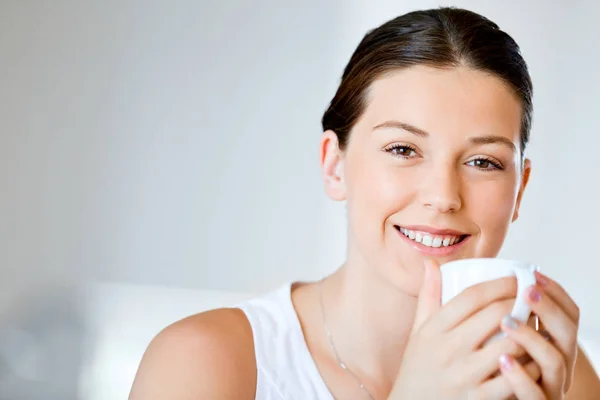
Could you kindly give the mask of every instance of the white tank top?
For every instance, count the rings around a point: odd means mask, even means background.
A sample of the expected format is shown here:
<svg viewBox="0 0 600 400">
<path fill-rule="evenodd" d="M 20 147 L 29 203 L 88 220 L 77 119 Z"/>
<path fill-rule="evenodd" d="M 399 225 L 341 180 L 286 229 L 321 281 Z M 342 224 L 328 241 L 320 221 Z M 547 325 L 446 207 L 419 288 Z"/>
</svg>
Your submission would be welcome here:
<svg viewBox="0 0 600 400">
<path fill-rule="evenodd" d="M 264 295 L 249 300 L 238 305 L 248 319 L 253 332 L 257 371 L 256 400 L 335 400 L 323 381 L 307 347 L 300 323 L 291 299 L 291 283 L 284 286 Z"/>
</svg>

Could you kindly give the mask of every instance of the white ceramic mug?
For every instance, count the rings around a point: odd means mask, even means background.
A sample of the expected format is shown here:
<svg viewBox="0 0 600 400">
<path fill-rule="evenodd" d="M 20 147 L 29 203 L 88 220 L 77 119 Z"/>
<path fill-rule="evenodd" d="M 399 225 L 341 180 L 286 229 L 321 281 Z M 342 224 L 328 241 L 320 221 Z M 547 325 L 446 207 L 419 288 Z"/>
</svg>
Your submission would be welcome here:
<svg viewBox="0 0 600 400">
<path fill-rule="evenodd" d="M 518 287 L 516 299 L 511 314 L 512 317 L 526 323 L 531 313 L 531 310 L 527 303 L 525 296 L 525 292 L 528 287 L 535 284 L 536 280 L 534 272 L 538 270 L 537 265 L 522 261 L 493 258 L 475 258 L 471 259 L 463 259 L 447 263 L 441 266 L 442 284 L 442 304 L 445 304 L 465 289 L 478 283 L 510 276 L 515 276 L 518 283 Z"/>
</svg>

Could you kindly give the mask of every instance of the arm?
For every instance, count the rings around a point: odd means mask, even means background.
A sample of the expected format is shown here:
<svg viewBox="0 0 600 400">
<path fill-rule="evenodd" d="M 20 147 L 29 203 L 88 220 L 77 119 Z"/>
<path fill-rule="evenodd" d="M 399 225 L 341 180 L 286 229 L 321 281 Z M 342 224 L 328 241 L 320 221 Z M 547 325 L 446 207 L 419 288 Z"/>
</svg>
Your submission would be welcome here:
<svg viewBox="0 0 600 400">
<path fill-rule="evenodd" d="M 157 400 L 161 399 L 184 400 L 216 398 L 226 400 L 251 400 L 255 398 L 256 376 L 256 367 L 251 327 L 242 311 L 235 309 L 220 309 L 189 317 L 166 328 L 152 341 L 145 353 L 138 370 L 130 395 L 128 400 Z"/>
<path fill-rule="evenodd" d="M 600 395 L 600 379 L 580 346 L 578 352 L 578 356 L 575 365 L 574 374 L 574 378 L 572 386 L 567 394 L 567 400 L 590 400 L 597 399 Z"/>
</svg>

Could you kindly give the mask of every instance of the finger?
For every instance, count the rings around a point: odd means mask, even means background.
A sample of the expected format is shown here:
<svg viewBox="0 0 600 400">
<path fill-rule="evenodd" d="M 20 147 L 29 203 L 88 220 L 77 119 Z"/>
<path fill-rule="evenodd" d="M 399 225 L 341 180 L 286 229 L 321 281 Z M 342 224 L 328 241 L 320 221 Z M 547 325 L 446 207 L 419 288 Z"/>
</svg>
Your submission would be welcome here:
<svg viewBox="0 0 600 400">
<path fill-rule="evenodd" d="M 531 357 L 540 367 L 542 375 L 542 386 L 547 393 L 563 393 L 566 381 L 566 373 L 567 369 L 564 356 L 560 351 L 533 329 L 508 316 L 503 320 L 502 327 L 503 331 L 513 340 L 524 348 Z"/>
<path fill-rule="evenodd" d="M 441 307 L 441 277 L 440 266 L 436 261 L 430 260 L 426 260 L 424 264 L 424 274 L 423 283 L 420 290 L 417 303 L 417 307 L 415 315 L 415 319 L 413 325 L 412 332 L 419 330 Z"/>
<path fill-rule="evenodd" d="M 577 335 L 579 316 L 579 310 L 575 304 L 576 310 L 570 312 L 576 312 L 575 321 L 568 315 L 568 311 L 548 293 L 554 291 L 556 298 L 560 298 L 567 308 L 572 300 L 557 283 L 545 282 L 545 287 L 541 287 L 541 285 L 535 285 L 528 289 L 527 296 L 528 303 L 532 310 L 538 317 L 540 324 L 544 329 L 544 334 L 551 338 L 554 345 L 561 352 L 565 362 L 567 371 L 566 376 L 565 389 L 569 389 L 571 385 L 573 366 L 577 353 Z M 546 287 L 550 289 L 547 292 Z"/>
<path fill-rule="evenodd" d="M 504 299 L 515 298 L 517 291 L 517 282 L 515 277 L 506 277 L 483 282 L 469 287 L 448 302 L 445 306 L 441 308 L 439 318 L 436 318 L 436 324 L 435 329 L 442 331 L 448 331 L 476 312 L 487 306 L 493 302 Z"/>
<path fill-rule="evenodd" d="M 472 384 L 476 384 L 484 380 L 498 370 L 498 359 L 503 354 L 508 354 L 516 359 L 526 354 L 525 350 L 515 341 L 507 337 L 493 341 L 486 345 L 481 349 L 474 352 L 464 359 L 464 364 L 470 373 L 464 375 L 470 380 L 466 383 Z"/>
<path fill-rule="evenodd" d="M 561 352 L 568 364 L 571 357 L 577 346 L 577 327 L 576 323 L 572 321 L 566 313 L 555 301 L 536 285 L 529 287 L 527 293 L 528 303 L 532 310 L 543 324 L 545 329 L 552 339 L 554 344 Z"/>
<path fill-rule="evenodd" d="M 556 282 L 544 275 L 536 271 L 535 273 L 537 282 L 543 289 L 566 313 L 573 322 L 578 323 L 580 316 L 580 309 L 564 288 Z"/>
<path fill-rule="evenodd" d="M 476 390 L 475 396 L 471 397 L 479 399 L 481 398 L 490 399 L 494 398 L 503 399 L 509 398 L 510 396 L 515 394 L 513 389 L 506 376 L 500 374 L 482 383 Z M 528 362 L 523 368 L 526 374 L 535 382 L 540 378 L 541 374 L 539 367 L 535 362 Z"/>
<path fill-rule="evenodd" d="M 528 374 L 526 370 L 509 355 L 502 355 L 499 360 L 500 368 L 502 375 L 505 379 L 507 384 L 511 391 L 518 399 L 539 400 L 545 400 L 546 398 L 542 389 L 532 377 Z M 542 370 L 542 380 L 544 379 Z"/>
<path fill-rule="evenodd" d="M 480 347 L 480 345 L 492 336 L 500 331 L 499 327 L 503 317 L 511 312 L 515 301 L 514 299 L 507 299 L 494 302 L 487 307 L 476 312 L 475 314 L 468 318 L 450 332 L 449 338 L 457 337 L 459 340 L 453 341 L 460 344 L 458 345 L 469 350 L 474 350 Z M 469 341 L 464 339 L 469 337 Z"/>
</svg>

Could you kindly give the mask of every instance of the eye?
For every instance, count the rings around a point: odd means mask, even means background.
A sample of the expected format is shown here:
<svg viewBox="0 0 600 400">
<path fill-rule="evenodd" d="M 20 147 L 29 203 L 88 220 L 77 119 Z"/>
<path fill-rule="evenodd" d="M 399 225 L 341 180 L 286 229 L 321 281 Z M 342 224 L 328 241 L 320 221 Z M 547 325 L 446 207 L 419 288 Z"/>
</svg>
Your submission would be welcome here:
<svg viewBox="0 0 600 400">
<path fill-rule="evenodd" d="M 497 161 L 493 159 L 489 158 L 480 157 L 467 162 L 467 165 L 473 166 L 481 170 L 487 171 L 500 170 L 504 169 L 501 164 Z"/>
<path fill-rule="evenodd" d="M 386 152 L 390 153 L 395 156 L 405 158 L 412 158 L 418 155 L 415 148 L 409 145 L 394 144 L 389 146 L 384 149 Z"/>
</svg>

